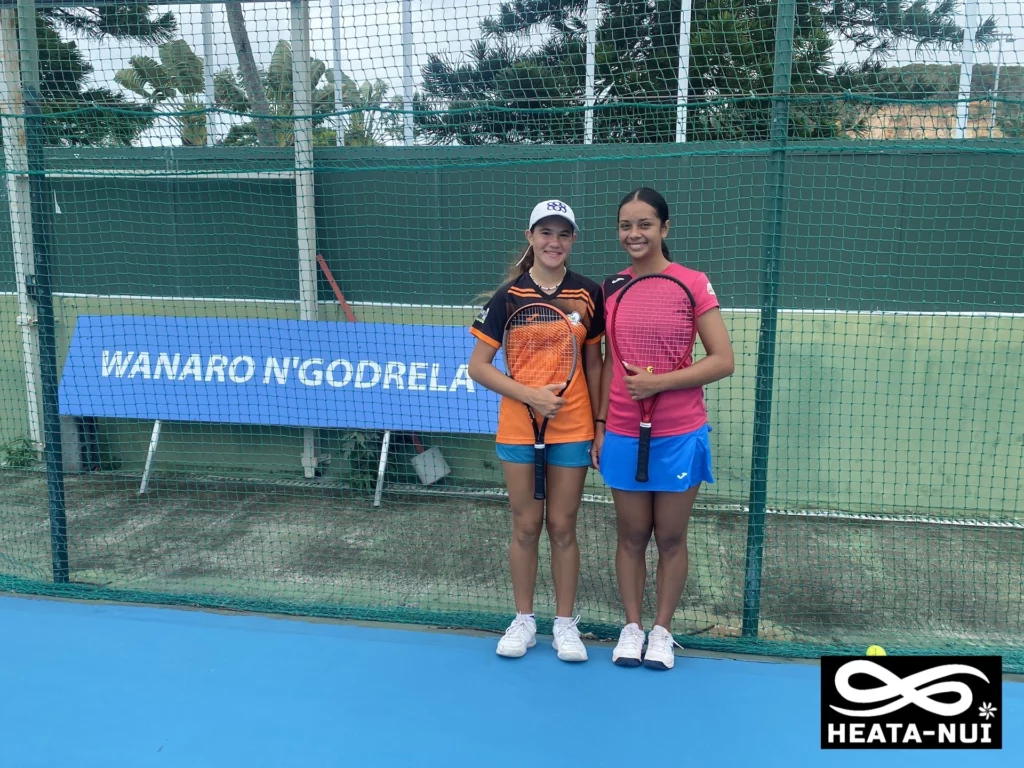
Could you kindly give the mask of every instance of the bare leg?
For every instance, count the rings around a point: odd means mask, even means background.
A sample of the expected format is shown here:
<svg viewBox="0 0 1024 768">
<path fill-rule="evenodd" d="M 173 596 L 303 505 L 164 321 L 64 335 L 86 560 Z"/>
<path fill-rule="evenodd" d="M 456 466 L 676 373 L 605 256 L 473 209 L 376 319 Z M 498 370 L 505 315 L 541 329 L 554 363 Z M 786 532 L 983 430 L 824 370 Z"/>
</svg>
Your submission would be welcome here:
<svg viewBox="0 0 1024 768">
<path fill-rule="evenodd" d="M 514 597 L 517 612 L 526 614 L 533 613 L 533 603 L 538 563 L 538 544 L 544 517 L 544 501 L 534 500 L 534 465 L 503 462 L 503 466 L 512 513 L 513 530 L 509 556 Z"/>
<path fill-rule="evenodd" d="M 549 465 L 548 469 L 546 525 L 551 549 L 551 565 L 556 597 L 556 616 L 568 617 L 573 615 L 579 576 L 580 555 L 576 533 L 578 512 L 587 471 L 586 467 L 579 468 L 561 467 Z"/>
<path fill-rule="evenodd" d="M 671 631 L 672 620 L 685 588 L 688 570 L 688 558 L 687 537 L 688 525 L 699 488 L 698 486 L 681 493 L 662 492 L 654 494 L 654 533 L 659 553 L 657 572 L 657 611 L 655 624 Z"/>
<path fill-rule="evenodd" d="M 646 551 L 654 526 L 653 502 L 654 493 L 612 490 L 617 514 L 618 539 L 616 554 L 616 571 L 619 588 L 626 615 L 626 624 L 635 623 L 642 628 L 642 613 L 643 596 L 646 580 Z"/>
</svg>

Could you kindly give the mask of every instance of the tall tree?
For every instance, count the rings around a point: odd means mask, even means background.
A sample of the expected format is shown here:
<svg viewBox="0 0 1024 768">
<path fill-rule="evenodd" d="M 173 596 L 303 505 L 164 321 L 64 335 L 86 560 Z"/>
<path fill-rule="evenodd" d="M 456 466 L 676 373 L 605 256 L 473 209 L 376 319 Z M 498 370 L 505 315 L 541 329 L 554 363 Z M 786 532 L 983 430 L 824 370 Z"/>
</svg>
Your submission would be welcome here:
<svg viewBox="0 0 1024 768">
<path fill-rule="evenodd" d="M 178 24 L 172 13 L 153 14 L 147 5 L 132 4 L 86 8 L 45 8 L 38 11 L 36 31 L 39 51 L 40 89 L 43 102 L 45 139 L 50 146 L 131 145 L 152 123 L 154 118 L 152 105 L 135 103 L 108 88 L 89 86 L 89 80 L 94 70 L 74 41 L 64 41 L 58 33 L 62 30 L 100 39 L 136 40 L 150 45 L 165 42 L 173 38 Z"/>
<path fill-rule="evenodd" d="M 114 5 L 103 5 L 96 7 L 49 7 L 39 10 L 39 16 L 50 25 L 86 35 L 96 39 L 111 38 L 120 40 L 133 39 L 144 43 L 157 44 L 169 41 L 177 31 L 177 20 L 172 12 L 154 15 L 150 5 L 125 3 Z"/>
<path fill-rule="evenodd" d="M 268 116 L 272 114 L 251 46 L 241 2 L 233 0 L 225 3 L 225 8 L 229 30 L 237 56 L 242 85 L 247 95 L 247 100 L 258 117 L 254 121 L 255 134 L 259 143 L 265 146 L 274 146 L 276 142 L 275 132 L 271 121 L 259 116 Z"/>
<path fill-rule="evenodd" d="M 419 133 L 433 143 L 582 143 L 584 118 L 585 0 L 512 0 L 501 5 L 496 15 L 483 22 L 484 37 L 462 62 L 443 54 L 430 55 L 423 71 L 422 111 L 416 116 Z M 857 113 L 833 98 L 819 98 L 855 88 L 878 72 L 898 44 L 909 42 L 922 46 L 957 47 L 963 39 L 952 0 L 941 0 L 933 7 L 923 0 L 797 0 L 790 131 L 797 137 L 812 138 L 839 135 L 855 127 Z M 690 139 L 765 139 L 768 132 L 775 52 L 775 25 L 778 0 L 693 0 L 692 11 L 688 130 Z M 595 141 L 630 142 L 674 140 L 681 0 L 599 0 L 596 69 Z M 837 39 L 847 40 L 863 57 L 857 65 L 837 64 L 832 53 Z M 978 38 L 986 42 L 995 30 L 991 18 L 980 27 Z M 539 46 L 527 41 L 543 35 Z"/>
</svg>

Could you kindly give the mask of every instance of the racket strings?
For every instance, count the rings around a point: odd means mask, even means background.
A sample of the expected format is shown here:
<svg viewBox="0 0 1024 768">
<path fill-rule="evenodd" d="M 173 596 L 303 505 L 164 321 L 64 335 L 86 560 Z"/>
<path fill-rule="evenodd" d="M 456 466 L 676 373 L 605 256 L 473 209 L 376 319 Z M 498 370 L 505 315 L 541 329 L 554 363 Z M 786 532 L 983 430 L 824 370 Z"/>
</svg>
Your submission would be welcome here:
<svg viewBox="0 0 1024 768">
<path fill-rule="evenodd" d="M 685 356 L 689 354 L 695 339 L 695 322 L 689 297 L 678 285 L 668 280 L 645 280 L 625 292 L 616 307 L 613 325 L 616 349 L 622 362 L 644 368 L 653 368 L 653 373 L 667 373 L 677 369 Z"/>
<path fill-rule="evenodd" d="M 508 370 L 513 379 L 527 386 L 538 387 L 554 383 L 568 382 L 575 369 L 576 361 L 576 340 L 571 327 L 559 312 L 542 308 L 518 311 L 510 320 L 505 335 L 504 353 Z"/>
</svg>

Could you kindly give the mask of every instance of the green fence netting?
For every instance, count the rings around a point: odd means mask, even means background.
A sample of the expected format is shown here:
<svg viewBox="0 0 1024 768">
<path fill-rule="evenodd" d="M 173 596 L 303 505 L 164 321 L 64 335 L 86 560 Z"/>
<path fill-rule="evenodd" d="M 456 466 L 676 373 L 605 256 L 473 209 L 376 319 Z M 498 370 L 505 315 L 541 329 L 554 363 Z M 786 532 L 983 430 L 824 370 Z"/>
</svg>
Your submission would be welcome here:
<svg viewBox="0 0 1024 768">
<path fill-rule="evenodd" d="M 163 419 L 156 442 L 153 419 L 59 415 L 56 389 L 78 320 L 89 315 L 469 326 L 483 293 L 497 286 L 520 248 L 529 211 L 539 199 L 570 201 L 582 226 L 571 267 L 598 281 L 625 266 L 615 235 L 615 205 L 640 184 L 658 188 L 672 205 L 672 253 L 712 277 L 736 351 L 737 373 L 707 389 L 717 483 L 702 488 L 690 532 L 690 578 L 673 629 L 689 647 L 811 657 L 878 643 L 895 652 L 1001 653 L 1006 671 L 1024 671 L 1024 26 L 1019 5 L 995 3 L 992 17 L 979 17 L 977 5 L 675 0 L 522 0 L 509 4 L 357 1 L 101 7 L 2 5 L 4 185 L 0 190 L 0 587 L 9 592 L 502 629 L 514 612 L 507 559 L 511 525 L 492 437 L 449 430 L 416 435 L 392 431 L 385 414 L 372 429 L 313 428 Z M 615 513 L 601 478 L 591 471 L 579 523 L 582 569 L 577 610 L 595 637 L 616 635 L 622 614 L 614 575 Z M 536 610 L 550 622 L 554 601 L 544 539 Z M 447 475 L 426 484 L 416 468 L 423 448 L 443 457 Z M 375 498 L 384 435 L 389 443 L 380 499 Z"/>
</svg>

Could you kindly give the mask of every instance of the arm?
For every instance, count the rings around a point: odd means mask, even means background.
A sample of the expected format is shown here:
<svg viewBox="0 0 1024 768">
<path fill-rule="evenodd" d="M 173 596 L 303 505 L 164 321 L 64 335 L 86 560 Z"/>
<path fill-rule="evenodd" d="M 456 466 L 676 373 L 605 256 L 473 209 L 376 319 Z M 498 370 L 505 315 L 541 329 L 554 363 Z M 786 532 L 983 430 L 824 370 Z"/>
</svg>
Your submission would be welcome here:
<svg viewBox="0 0 1024 768">
<path fill-rule="evenodd" d="M 595 436 L 591 450 L 592 466 L 595 470 L 600 470 L 600 458 L 605 432 L 605 425 L 603 420 L 607 419 L 609 410 L 610 390 L 615 363 L 609 350 L 602 366 L 599 393 L 596 399 L 595 418 L 603 421 L 595 422 Z"/>
<path fill-rule="evenodd" d="M 596 418 L 604 420 L 607 419 L 609 407 L 611 382 L 615 365 L 609 350 L 602 367 L 602 371 L 600 379 L 600 391 L 598 399 L 598 405 L 596 413 Z M 603 430 L 604 425 L 600 424 Z"/>
<path fill-rule="evenodd" d="M 639 368 L 628 366 L 634 374 L 625 378 L 627 389 L 634 400 L 641 400 L 661 392 L 701 387 L 730 376 L 735 370 L 734 355 L 730 339 L 719 309 L 714 307 L 697 318 L 697 332 L 707 353 L 703 359 L 684 369 L 666 374 L 651 374 Z"/>
<path fill-rule="evenodd" d="M 584 372 L 586 379 L 590 401 L 594 418 L 599 418 L 600 408 L 601 385 L 603 374 L 603 359 L 600 340 L 596 343 L 586 344 L 583 348 L 583 356 Z"/>
<path fill-rule="evenodd" d="M 535 389 L 516 382 L 492 365 L 497 349 L 478 338 L 471 355 L 468 367 L 468 372 L 473 381 L 498 394 L 523 403 L 548 419 L 553 417 L 565 403 L 564 399 L 555 395 L 554 391 L 563 388 L 564 383 L 558 383 Z"/>
</svg>

